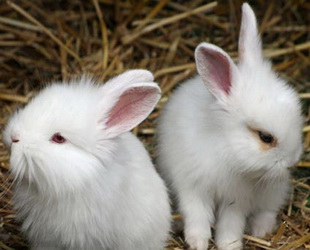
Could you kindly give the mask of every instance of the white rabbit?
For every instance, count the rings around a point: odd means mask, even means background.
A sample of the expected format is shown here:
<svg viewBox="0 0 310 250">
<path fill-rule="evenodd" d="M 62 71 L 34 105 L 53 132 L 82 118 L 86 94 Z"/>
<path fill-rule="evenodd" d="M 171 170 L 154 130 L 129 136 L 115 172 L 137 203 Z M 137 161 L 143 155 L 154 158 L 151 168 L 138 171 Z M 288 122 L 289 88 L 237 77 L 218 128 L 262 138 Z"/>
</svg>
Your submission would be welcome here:
<svg viewBox="0 0 310 250">
<path fill-rule="evenodd" d="M 155 170 L 148 155 L 141 142 L 128 131 L 145 119 L 153 109 L 160 97 L 160 89 L 153 81 L 153 75 L 147 70 L 132 70 L 119 75 L 100 87 L 87 77 L 66 84 L 56 83 L 46 88 L 24 108 L 15 113 L 8 123 L 4 133 L 5 142 L 11 147 L 10 165 L 16 180 L 14 200 L 19 220 L 23 221 L 22 230 L 27 236 L 33 249 L 105 249 L 128 250 L 147 249 L 158 250 L 164 248 L 170 226 L 170 206 L 166 189 L 164 183 Z"/>
<path fill-rule="evenodd" d="M 171 97 L 164 109 L 158 125 L 158 166 L 163 176 L 176 194 L 180 211 L 184 215 L 185 229 L 185 239 L 192 249 L 203 250 L 208 249 L 208 242 L 211 236 L 211 226 L 215 223 L 215 241 L 219 249 L 241 249 L 243 235 L 247 221 L 254 236 L 261 237 L 270 232 L 275 224 L 278 210 L 285 202 L 289 189 L 289 168 L 299 160 L 302 151 L 301 134 L 302 120 L 300 104 L 297 93 L 272 71 L 270 63 L 264 60 L 255 16 L 249 5 L 245 3 L 242 7 L 242 21 L 239 42 L 239 63 L 237 67 L 227 53 L 215 45 L 202 43 L 197 47 L 195 53 L 196 63 L 199 75 L 182 84 Z"/>
</svg>

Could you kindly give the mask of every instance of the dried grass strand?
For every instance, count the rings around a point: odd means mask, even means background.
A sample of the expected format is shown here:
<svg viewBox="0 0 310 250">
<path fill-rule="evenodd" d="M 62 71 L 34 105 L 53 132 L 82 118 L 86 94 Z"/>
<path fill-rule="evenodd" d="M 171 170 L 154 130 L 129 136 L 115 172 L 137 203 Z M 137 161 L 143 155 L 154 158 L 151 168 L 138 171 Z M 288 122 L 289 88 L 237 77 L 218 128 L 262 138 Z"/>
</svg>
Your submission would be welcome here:
<svg viewBox="0 0 310 250">
<path fill-rule="evenodd" d="M 94 5 L 97 13 L 100 25 L 102 37 L 102 54 L 103 52 L 102 59 L 102 68 L 104 71 L 107 67 L 109 54 L 109 50 L 108 35 L 107 28 L 103 18 L 103 15 L 99 5 L 98 0 L 93 0 Z"/>
<path fill-rule="evenodd" d="M 27 103 L 29 100 L 29 98 L 24 96 L 16 95 L 1 93 L 0 94 L 0 99 L 13 102 Z"/>
<path fill-rule="evenodd" d="M 264 55 L 269 58 L 273 58 L 296 52 L 297 51 L 306 50 L 310 48 L 310 41 L 306 42 L 301 44 L 295 45 L 289 48 L 280 49 L 274 50 L 266 50 L 264 51 Z"/>
<path fill-rule="evenodd" d="M 22 28 L 28 30 L 35 31 L 39 31 L 40 33 L 41 29 L 39 27 L 32 25 L 28 23 L 23 22 L 8 18 L 4 17 L 1 17 L 0 15 L 0 22 L 13 26 L 20 28 Z"/>
<path fill-rule="evenodd" d="M 248 235 L 244 235 L 243 238 L 250 241 L 257 243 L 263 246 L 271 247 L 271 243 L 269 242 L 256 237 Z"/>
<path fill-rule="evenodd" d="M 310 240 L 310 233 L 307 234 L 300 238 L 280 248 L 279 250 L 288 250 L 298 247 L 302 245 L 308 241 Z"/>
</svg>

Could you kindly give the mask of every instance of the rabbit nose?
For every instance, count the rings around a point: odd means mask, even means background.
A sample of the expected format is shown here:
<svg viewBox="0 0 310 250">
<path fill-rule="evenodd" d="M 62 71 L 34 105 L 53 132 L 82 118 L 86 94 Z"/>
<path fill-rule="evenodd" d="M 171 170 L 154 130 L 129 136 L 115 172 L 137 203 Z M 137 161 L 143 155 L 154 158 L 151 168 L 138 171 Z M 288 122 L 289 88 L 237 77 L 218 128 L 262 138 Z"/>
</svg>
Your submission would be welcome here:
<svg viewBox="0 0 310 250">
<path fill-rule="evenodd" d="M 15 137 L 12 137 L 11 139 L 12 143 L 18 143 L 19 141 L 19 139 Z"/>
</svg>

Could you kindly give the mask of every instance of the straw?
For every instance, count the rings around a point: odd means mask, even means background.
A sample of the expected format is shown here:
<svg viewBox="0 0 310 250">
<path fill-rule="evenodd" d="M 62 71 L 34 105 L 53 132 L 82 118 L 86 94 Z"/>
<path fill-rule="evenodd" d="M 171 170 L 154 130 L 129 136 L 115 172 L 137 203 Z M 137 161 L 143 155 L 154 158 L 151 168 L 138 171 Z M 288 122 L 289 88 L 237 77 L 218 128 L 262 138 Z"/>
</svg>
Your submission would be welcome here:
<svg viewBox="0 0 310 250">
<path fill-rule="evenodd" d="M 155 162 L 155 152 L 156 122 L 164 107 L 174 92 L 182 83 L 196 74 L 194 52 L 197 45 L 202 42 L 208 42 L 223 48 L 237 63 L 238 59 L 238 36 L 240 25 L 242 1 L 209 1 L 199 0 L 187 1 L 149 0 L 137 1 L 126 0 L 58 1 L 46 1 L 45 0 L 0 1 L 0 128 L 2 132 L 15 110 L 26 105 L 37 92 L 53 81 L 66 81 L 73 77 L 83 74 L 94 75 L 100 85 L 108 79 L 129 69 L 138 68 L 147 69 L 154 73 L 156 81 L 162 89 L 162 97 L 155 109 L 145 121 L 133 130 L 146 147 Z M 292 191 L 287 202 L 279 214 L 276 230 L 263 238 L 244 235 L 244 249 L 304 249 L 310 246 L 309 229 L 310 207 L 309 201 L 310 185 L 310 90 L 310 62 L 309 58 L 310 48 L 309 3 L 305 1 L 273 1 L 262 0 L 250 2 L 258 18 L 259 29 L 262 33 L 264 54 L 272 63 L 279 76 L 297 90 L 301 99 L 304 121 L 302 132 L 303 138 L 304 153 L 296 168 L 292 170 Z M 20 232 L 20 225 L 15 220 L 15 212 L 12 201 L 13 192 L 9 161 L 9 150 L 4 146 L 2 133 L 0 135 L 0 249 L 26 249 L 29 245 Z M 183 231 L 183 215 L 174 211 L 172 217 L 173 223 L 178 225 L 178 230 L 172 232 L 165 250 L 180 249 L 187 249 Z M 209 248 L 216 249 L 213 236 Z"/>
</svg>

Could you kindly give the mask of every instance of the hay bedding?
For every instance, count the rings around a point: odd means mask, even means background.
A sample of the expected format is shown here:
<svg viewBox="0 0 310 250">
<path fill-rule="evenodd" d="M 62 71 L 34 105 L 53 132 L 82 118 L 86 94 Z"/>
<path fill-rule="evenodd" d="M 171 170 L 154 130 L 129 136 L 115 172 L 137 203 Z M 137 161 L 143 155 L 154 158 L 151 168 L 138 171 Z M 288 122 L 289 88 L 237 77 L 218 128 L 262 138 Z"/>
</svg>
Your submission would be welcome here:
<svg viewBox="0 0 310 250">
<path fill-rule="evenodd" d="M 153 156 L 154 140 L 154 122 L 176 84 L 194 74 L 195 70 L 193 52 L 196 45 L 202 41 L 212 42 L 225 49 L 232 57 L 236 58 L 241 1 L 224 1 L 220 3 L 200 0 L 186 1 L 182 0 L 174 1 L 163 0 L 151 1 L 145 0 L 135 1 L 91 0 L 87 1 L 77 0 L 66 1 L 56 0 L 0 1 L 0 124 L 2 130 L 9 116 L 15 108 L 24 104 L 47 82 L 67 79 L 82 72 L 88 72 L 103 80 L 128 69 L 143 68 L 152 70 L 163 91 L 163 97 L 156 109 L 146 121 L 134 130 L 144 143 Z M 305 0 L 293 1 L 275 1 L 262 0 L 250 2 L 255 11 L 260 23 L 260 30 L 263 35 L 265 55 L 273 60 L 275 69 L 279 71 L 280 75 L 290 81 L 301 94 L 305 117 L 304 138 L 305 155 L 293 175 L 294 191 L 287 205 L 279 215 L 279 226 L 274 234 L 261 239 L 245 235 L 246 249 L 303 249 L 310 248 L 310 195 L 309 169 L 310 165 L 309 149 L 310 145 L 309 107 L 310 61 L 309 57 L 310 45 L 310 2 Z M 22 249 L 27 247 L 27 243 L 19 233 L 19 226 L 14 221 L 15 216 L 10 199 L 12 195 L 11 186 L 12 179 L 8 172 L 8 152 L 0 141 L 0 193 L 0 249 Z M 166 249 L 186 249 L 178 225 L 181 219 L 180 215 L 173 215 L 176 232 L 172 235 Z"/>
</svg>

